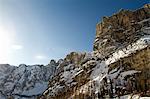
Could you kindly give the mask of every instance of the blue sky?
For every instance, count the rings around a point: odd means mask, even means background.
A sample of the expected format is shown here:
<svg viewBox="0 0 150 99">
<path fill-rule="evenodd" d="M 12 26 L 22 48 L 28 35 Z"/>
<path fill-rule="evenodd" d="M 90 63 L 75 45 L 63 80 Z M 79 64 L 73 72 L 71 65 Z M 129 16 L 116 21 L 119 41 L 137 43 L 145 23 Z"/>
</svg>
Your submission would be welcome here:
<svg viewBox="0 0 150 99">
<path fill-rule="evenodd" d="M 0 55 L 1 53 L 0 59 L 0 63 L 7 63 L 15 65 L 22 64 L 22 63 L 29 64 L 48 64 L 51 59 L 57 59 L 65 57 L 65 55 L 72 51 L 79 51 L 77 52 L 85 51 L 89 52 L 92 51 L 95 34 L 95 28 L 97 23 L 100 22 L 103 16 L 109 16 L 117 12 L 120 8 L 129 9 L 135 9 L 141 7 L 145 4 L 149 2 L 149 0 L 0 0 Z"/>
</svg>

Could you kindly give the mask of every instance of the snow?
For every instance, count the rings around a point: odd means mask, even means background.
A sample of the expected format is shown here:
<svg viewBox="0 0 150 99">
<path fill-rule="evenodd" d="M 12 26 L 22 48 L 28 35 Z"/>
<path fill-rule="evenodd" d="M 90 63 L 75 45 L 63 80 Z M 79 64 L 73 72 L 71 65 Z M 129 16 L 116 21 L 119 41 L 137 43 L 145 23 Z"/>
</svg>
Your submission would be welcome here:
<svg viewBox="0 0 150 99">
<path fill-rule="evenodd" d="M 125 96 L 121 96 L 120 99 L 132 99 L 130 95 L 123 95 Z"/>
<path fill-rule="evenodd" d="M 128 75 L 132 75 L 133 74 L 141 72 L 139 71 L 134 70 L 130 70 L 128 71 L 122 72 L 119 77 L 122 79 L 123 79 Z"/>
<path fill-rule="evenodd" d="M 5 77 L 6 76 L 10 74 L 15 68 L 14 66 L 11 66 L 7 64 L 0 64 L 0 79 L 4 79 Z"/>
<path fill-rule="evenodd" d="M 140 99 L 150 99 L 150 97 L 140 97 Z"/>
<path fill-rule="evenodd" d="M 147 27 L 143 29 L 150 30 L 150 27 Z"/>
<path fill-rule="evenodd" d="M 78 71 L 75 75 L 74 73 L 74 77 L 78 75 L 84 71 L 85 70 L 82 70 Z"/>
<path fill-rule="evenodd" d="M 13 94 L 15 98 L 16 99 L 20 99 L 19 96 L 20 95 L 34 96 L 38 94 L 42 94 L 47 88 L 48 84 L 48 80 L 49 81 L 51 76 L 55 71 L 56 66 L 50 66 L 32 65 L 28 65 L 22 64 L 17 67 L 15 66 L 11 66 L 7 64 L 4 64 L 0 65 L 0 90 L 5 96 Z M 1 94 L 0 96 L 0 99 L 2 98 Z M 22 96 L 21 99 L 23 98 Z"/>
<path fill-rule="evenodd" d="M 105 61 L 103 61 L 98 63 L 97 64 L 95 68 L 94 68 L 92 72 L 91 77 L 92 80 L 99 76 L 101 76 L 101 77 L 106 74 L 107 74 L 108 70 L 108 68 L 106 64 L 105 65 Z"/>
<path fill-rule="evenodd" d="M 129 94 L 131 95 L 126 95 L 119 97 L 121 98 L 115 98 L 118 99 L 150 99 L 150 97 L 139 97 L 141 96 L 137 94 L 133 95 Z"/>
<path fill-rule="evenodd" d="M 146 19 L 145 19 L 139 22 L 138 23 L 138 24 L 142 24 L 142 23 L 150 21 L 150 18 Z"/>
<path fill-rule="evenodd" d="M 5 96 L 1 94 L 1 91 L 0 94 L 0 99 L 6 99 L 6 97 Z"/>
<path fill-rule="evenodd" d="M 110 72 L 108 76 L 110 79 L 113 79 L 117 77 L 122 70 L 122 68 L 120 68 L 117 72 L 117 68 L 116 68 Z"/>
<path fill-rule="evenodd" d="M 123 49 L 118 51 L 114 53 L 113 54 L 109 59 L 108 57 L 108 61 L 107 59 L 105 63 L 108 65 L 112 63 L 113 63 L 119 59 L 127 56 L 132 53 L 134 53 L 138 50 L 140 50 L 146 48 L 150 43 L 150 36 L 146 35 L 148 36 L 144 36 L 131 45 L 127 46 L 127 48 L 123 48 Z"/>
<path fill-rule="evenodd" d="M 117 61 L 121 58 L 127 57 L 128 56 L 132 53 L 134 53 L 139 50 L 146 48 L 148 45 L 149 47 L 150 41 L 150 36 L 147 35 L 142 37 L 134 43 L 130 45 L 125 48 L 122 49 L 115 52 L 111 55 L 108 57 L 110 58 L 97 62 L 97 64 L 93 70 L 90 76 L 91 80 L 86 84 L 83 86 L 82 86 L 80 90 L 84 92 L 87 92 L 85 91 L 87 87 L 91 85 L 93 83 L 95 83 L 97 87 L 93 87 L 96 88 L 93 90 L 97 91 L 99 90 L 101 83 L 101 82 L 105 77 L 108 78 L 113 79 L 119 75 L 119 79 L 120 79 L 122 83 L 122 79 L 123 80 L 125 76 L 134 74 L 140 72 L 140 71 L 131 70 L 122 72 L 122 68 L 119 69 L 117 68 L 113 70 L 108 73 L 109 68 L 108 66 L 113 63 Z M 135 95 L 134 98 L 136 98 Z M 123 97 L 122 99 L 124 99 Z"/>
<path fill-rule="evenodd" d="M 99 38 L 97 38 L 96 37 L 95 42 L 99 41 Z"/>
<path fill-rule="evenodd" d="M 84 65 L 83 63 L 82 67 L 87 68 L 91 66 L 93 66 L 97 63 L 96 62 L 95 60 L 91 60 L 87 61 Z"/>
<path fill-rule="evenodd" d="M 51 96 L 55 96 L 55 94 L 56 94 L 60 91 L 64 90 L 64 88 L 65 86 L 58 85 L 56 82 L 53 86 L 53 87 L 48 88 L 48 90 L 49 94 L 47 95 Z M 45 91 L 44 93 L 46 93 Z"/>
<path fill-rule="evenodd" d="M 36 83 L 32 89 L 23 91 L 22 94 L 23 95 L 30 96 L 34 95 L 38 95 L 44 92 L 47 88 L 48 82 L 45 82 L 41 83 Z"/>
<path fill-rule="evenodd" d="M 82 72 L 82 69 L 78 68 L 73 69 L 73 66 L 75 65 L 69 65 L 65 67 L 64 66 L 64 71 L 62 75 L 61 76 L 62 80 L 61 78 L 61 81 L 65 81 L 65 84 L 68 84 L 72 82 L 73 81 L 72 77 L 73 79 L 78 73 Z M 71 68 L 72 68 L 72 69 L 71 70 Z"/>
</svg>

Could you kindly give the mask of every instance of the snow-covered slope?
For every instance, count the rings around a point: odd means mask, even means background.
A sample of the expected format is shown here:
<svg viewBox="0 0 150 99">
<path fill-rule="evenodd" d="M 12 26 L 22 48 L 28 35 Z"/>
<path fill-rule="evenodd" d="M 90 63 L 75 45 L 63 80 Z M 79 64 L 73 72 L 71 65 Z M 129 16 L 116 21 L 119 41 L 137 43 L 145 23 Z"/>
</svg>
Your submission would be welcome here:
<svg viewBox="0 0 150 99">
<path fill-rule="evenodd" d="M 24 97 L 25 98 L 35 98 L 37 96 L 42 94 L 44 90 L 46 90 L 48 83 L 49 79 L 50 80 L 54 73 L 56 69 L 57 65 L 55 62 L 55 64 L 50 63 L 50 64 L 45 66 L 41 65 L 28 65 L 22 64 L 17 67 L 15 66 L 11 66 L 7 64 L 1 64 L 0 67 L 0 92 L 1 96 L 0 99 L 1 99 L 2 95 L 4 99 L 7 99 L 9 97 L 14 97 L 15 99 L 19 99 Z"/>
</svg>

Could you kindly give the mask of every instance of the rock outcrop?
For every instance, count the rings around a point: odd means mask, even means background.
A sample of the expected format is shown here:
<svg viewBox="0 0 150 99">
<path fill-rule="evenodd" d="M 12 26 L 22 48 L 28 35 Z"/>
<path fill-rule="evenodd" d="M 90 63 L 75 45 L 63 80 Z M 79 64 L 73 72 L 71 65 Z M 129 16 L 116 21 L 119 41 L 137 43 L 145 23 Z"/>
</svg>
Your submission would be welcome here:
<svg viewBox="0 0 150 99">
<path fill-rule="evenodd" d="M 150 5 L 145 5 L 144 7 L 134 11 L 126 10 L 121 10 L 117 13 L 112 16 L 103 18 L 103 21 L 96 26 L 96 38 L 94 44 L 93 52 L 89 53 L 80 53 L 72 52 L 71 54 L 67 55 L 65 59 L 58 65 L 57 72 L 54 76 L 49 82 L 49 86 L 40 98 L 43 99 L 95 99 L 119 97 L 126 94 L 137 94 L 150 96 L 150 55 Z"/>
<path fill-rule="evenodd" d="M 112 16 L 108 17 L 103 17 L 103 19 L 101 23 L 97 24 L 96 29 L 96 38 L 94 43 L 94 47 L 93 49 L 97 56 L 105 58 L 107 56 L 113 53 L 117 50 L 121 49 L 123 47 L 129 46 L 128 45 L 133 43 L 145 34 L 145 32 L 143 29 L 150 26 L 150 10 L 149 12 L 150 7 L 149 5 L 145 5 L 144 7 L 135 11 L 125 10 L 121 10 L 117 13 Z"/>
</svg>

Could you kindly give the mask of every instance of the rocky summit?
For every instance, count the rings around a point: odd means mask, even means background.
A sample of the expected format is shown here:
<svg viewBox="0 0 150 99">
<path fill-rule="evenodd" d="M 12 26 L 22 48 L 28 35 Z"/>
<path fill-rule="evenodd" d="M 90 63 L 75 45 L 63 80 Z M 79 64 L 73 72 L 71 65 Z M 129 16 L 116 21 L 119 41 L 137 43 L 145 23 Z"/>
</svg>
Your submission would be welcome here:
<svg viewBox="0 0 150 99">
<path fill-rule="evenodd" d="M 6 64 L 0 64 L 0 99 L 119 99 L 117 98 L 126 99 L 128 98 L 133 99 L 138 99 L 142 97 L 150 97 L 150 5 L 146 4 L 141 8 L 133 11 L 120 9 L 120 11 L 113 15 L 109 17 L 103 17 L 102 21 L 96 25 L 96 35 L 95 40 L 93 46 L 93 51 L 89 53 L 83 52 L 72 52 L 63 59 L 58 60 L 58 62 L 51 60 L 49 64 L 45 66 L 41 65 L 34 65 L 30 66 L 23 64 L 17 67 Z"/>
<path fill-rule="evenodd" d="M 97 24 L 96 29 L 96 38 L 94 42 L 94 47 L 93 49 L 96 54 L 96 56 L 102 57 L 104 58 L 113 53 L 117 50 L 119 50 L 123 48 L 124 47 L 126 47 L 131 44 L 135 42 L 139 39 L 144 35 L 146 34 L 148 28 L 146 27 L 149 27 L 150 13 L 149 11 L 150 7 L 149 5 L 145 5 L 144 7 L 135 11 L 125 10 L 121 9 L 120 11 L 112 16 L 108 17 L 103 17 L 103 18 L 102 22 Z"/>
</svg>

